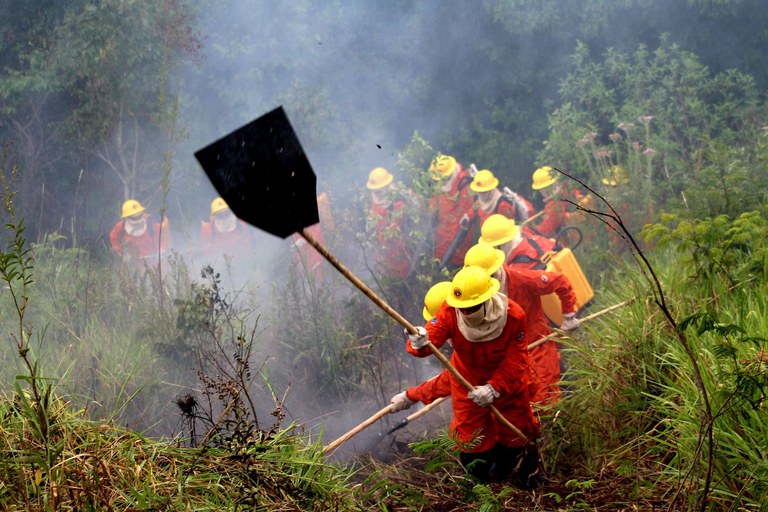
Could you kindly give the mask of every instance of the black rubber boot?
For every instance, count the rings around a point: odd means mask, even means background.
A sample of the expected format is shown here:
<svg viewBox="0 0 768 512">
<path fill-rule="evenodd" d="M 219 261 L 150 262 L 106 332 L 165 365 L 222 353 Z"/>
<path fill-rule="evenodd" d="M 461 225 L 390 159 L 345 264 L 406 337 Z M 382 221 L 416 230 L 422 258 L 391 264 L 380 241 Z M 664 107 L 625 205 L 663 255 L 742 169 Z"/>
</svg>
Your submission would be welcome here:
<svg viewBox="0 0 768 512">
<path fill-rule="evenodd" d="M 540 487 L 545 481 L 545 477 L 541 466 L 539 453 L 536 446 L 526 446 L 523 450 L 523 454 L 520 460 L 520 464 L 517 473 L 518 480 L 521 487 L 525 489 L 532 489 Z"/>
<path fill-rule="evenodd" d="M 478 480 L 482 483 L 488 483 L 490 479 L 490 471 L 495 459 L 495 450 L 493 449 L 487 451 L 474 453 L 460 453 L 459 457 L 462 465 L 465 469 L 467 473 Z"/>
<path fill-rule="evenodd" d="M 515 448 L 503 446 L 497 446 L 498 454 L 495 463 L 492 469 L 491 476 L 492 480 L 501 481 L 508 479 L 512 474 L 516 473 L 521 463 L 525 450 L 523 447 L 517 447 Z"/>
</svg>

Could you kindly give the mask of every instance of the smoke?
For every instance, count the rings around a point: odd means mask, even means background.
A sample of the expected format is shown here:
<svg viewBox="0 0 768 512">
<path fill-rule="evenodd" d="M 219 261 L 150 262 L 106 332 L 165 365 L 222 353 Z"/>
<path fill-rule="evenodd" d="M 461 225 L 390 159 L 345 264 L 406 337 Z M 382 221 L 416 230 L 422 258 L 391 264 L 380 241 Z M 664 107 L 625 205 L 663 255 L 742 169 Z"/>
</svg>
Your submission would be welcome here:
<svg viewBox="0 0 768 512">
<path fill-rule="evenodd" d="M 536 40 L 513 37 L 485 10 L 466 2 L 374 2 L 351 2 L 341 6 L 319 2 L 235 2 L 197 13 L 203 44 L 198 62 L 184 69 L 174 87 L 181 106 L 177 124 L 186 136 L 175 144 L 169 201 L 161 206 L 158 185 L 146 182 L 139 198 L 155 214 L 163 205 L 172 230 L 175 251 L 183 257 L 193 278 L 209 263 L 221 276 L 224 290 L 260 309 L 256 359 L 266 361 L 267 370 L 280 390 L 292 387 L 286 403 L 289 416 L 325 432 L 325 440 L 333 439 L 386 404 L 391 395 L 434 375 L 440 369 L 406 355 L 401 330 L 391 319 L 363 324 L 361 315 L 380 315 L 370 303 L 352 310 L 348 304 L 357 290 L 337 278 L 321 284 L 335 290 L 298 332 L 286 328 L 300 313 L 289 308 L 311 308 L 321 292 L 299 278 L 308 291 L 292 300 L 286 298 L 288 281 L 295 272 L 292 243 L 250 227 L 254 250 L 211 260 L 202 253 L 199 240 L 201 223 L 208 220 L 209 206 L 217 194 L 193 157 L 195 151 L 279 105 L 283 105 L 318 176 L 318 193 L 327 192 L 338 230 L 324 232 L 333 254 L 379 292 L 365 247 L 355 239 L 366 204 L 359 199 L 369 170 L 382 165 L 399 177 L 398 156 L 416 131 L 439 145 L 435 150 L 455 154 L 460 161 L 477 163 L 518 186 L 529 178 L 532 151 L 522 151 L 503 138 L 511 123 L 507 120 L 494 120 L 493 98 L 515 93 L 536 107 L 546 95 L 554 93 L 554 82 L 540 92 L 524 86 L 526 76 L 515 73 L 516 68 L 530 65 L 526 58 L 555 58 L 556 51 L 571 49 L 548 46 L 543 56 Z M 316 325 L 325 321 L 343 327 L 347 315 L 362 338 L 376 335 L 374 344 L 386 345 L 387 351 L 377 352 L 383 366 L 397 362 L 399 373 L 370 378 L 379 389 L 331 390 L 318 372 L 328 368 L 306 358 L 319 356 L 311 346 L 345 340 L 328 340 Z M 396 305 L 412 321 L 420 321 L 420 304 L 430 283 L 423 283 Z M 160 178 L 159 156 L 165 149 L 160 138 L 150 152 L 158 163 L 157 182 Z M 491 38 L 495 48 L 508 48 L 503 55 L 485 44 Z M 315 320 L 330 310 L 337 318 Z M 529 130 L 545 126 L 543 117 Z M 499 152 L 492 148 L 500 144 L 510 149 Z M 329 350 L 347 350 L 342 342 Z M 490 139 L 487 153 L 481 139 Z"/>
<path fill-rule="evenodd" d="M 196 61 L 170 69 L 170 103 L 178 97 L 177 138 L 170 149 L 159 129 L 146 120 L 137 132 L 113 133 L 107 144 L 139 136 L 137 162 L 154 171 L 132 191 L 152 214 L 164 208 L 173 236 L 174 250 L 183 257 L 193 278 L 209 263 L 221 274 L 223 288 L 260 307 L 260 333 L 270 340 L 258 352 L 282 386 L 298 380 L 307 366 L 288 361 L 280 329 L 296 315 L 287 308 L 285 287 L 295 269 L 291 242 L 248 227 L 254 249 L 212 260 L 204 255 L 199 242 L 201 223 L 209 219 L 211 201 L 218 195 L 193 157 L 195 151 L 279 105 L 284 106 L 318 178 L 318 193 L 327 192 L 336 229 L 323 232 L 330 250 L 366 282 L 374 286 L 370 253 L 354 235 L 364 227 L 364 186 L 369 170 L 382 165 L 401 179 L 400 155 L 416 131 L 439 151 L 492 170 L 502 182 L 531 199 L 530 176 L 547 130 L 547 115 L 557 104 L 557 87 L 569 70 L 569 56 L 581 38 L 597 57 L 608 47 L 632 52 L 641 41 L 653 49 L 663 31 L 685 46 L 706 49 L 706 61 L 717 67 L 762 62 L 760 34 L 768 12 L 755 2 L 713 2 L 695 18 L 696 2 L 652 2 L 582 2 L 582 10 L 560 0 L 536 2 L 536 8 L 525 8 L 522 2 L 435 0 L 416 2 L 407 0 L 343 2 L 238 0 L 230 2 L 210 2 L 196 14 L 202 45 Z M 91 248 L 107 248 L 106 234 L 118 216 L 124 188 L 108 165 L 88 167 L 70 189 L 53 191 L 40 185 L 60 171 L 59 164 L 50 163 L 19 193 L 33 209 L 27 214 L 44 233 L 81 221 L 87 237 L 71 241 Z M 329 439 L 369 416 L 393 393 L 432 376 L 437 370 L 420 362 L 368 395 L 338 403 L 317 401 L 333 397 L 288 394 L 291 416 L 325 428 Z M 349 305 L 360 292 L 338 278 L 322 285 L 334 291 L 322 307 L 360 323 L 380 313 Z M 385 319 L 386 328 L 371 323 L 369 335 L 403 353 L 404 340 L 393 320 Z M 405 302 L 409 320 L 418 321 L 421 301 L 430 283 L 419 283 Z M 162 205 L 163 152 L 172 151 L 169 197 Z M 753 33 L 757 39 L 751 52 L 739 52 L 740 33 Z M 75 45 L 76 32 L 61 36 L 59 53 Z M 54 162 L 61 156 L 27 150 L 39 160 Z M 67 171 L 80 173 L 80 158 L 69 157 Z M 305 330 L 305 343 L 312 344 L 316 331 Z M 717 9 L 733 9 L 726 18 Z M 337 272 L 324 263 L 327 273 Z M 414 163 L 426 168 L 428 161 Z"/>
</svg>

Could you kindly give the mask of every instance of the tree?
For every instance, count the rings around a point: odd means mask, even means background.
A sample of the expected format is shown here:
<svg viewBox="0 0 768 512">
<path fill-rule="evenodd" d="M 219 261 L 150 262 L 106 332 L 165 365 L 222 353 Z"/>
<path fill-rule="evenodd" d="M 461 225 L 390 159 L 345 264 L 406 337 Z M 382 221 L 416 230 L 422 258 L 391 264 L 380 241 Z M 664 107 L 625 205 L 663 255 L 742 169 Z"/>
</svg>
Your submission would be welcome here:
<svg viewBox="0 0 768 512">
<path fill-rule="evenodd" d="M 134 0 L 106 0 L 96 3 L 86 0 L 72 2 L 42 2 L 3 10 L 8 14 L 1 32 L 12 35 L 11 42 L 0 55 L 0 64 L 7 71 L 0 80 L 0 106 L 9 124 L 3 126 L 3 137 L 20 141 L 22 162 L 25 173 L 23 190 L 25 215 L 46 208 L 46 218 L 54 223 L 69 216 L 76 205 L 72 203 L 73 192 L 84 171 L 98 180 L 100 165 L 109 170 L 121 189 L 123 198 L 150 193 L 159 187 L 154 178 L 164 148 L 157 145 L 157 115 L 167 107 L 158 103 L 169 83 L 164 80 L 179 59 L 194 55 L 199 46 L 189 7 L 177 0 L 147 3 Z M 49 184 L 51 193 L 37 201 L 29 189 L 39 183 Z M 101 182 L 107 186 L 111 180 L 101 178 Z M 49 225 L 40 229 L 56 229 Z"/>
</svg>

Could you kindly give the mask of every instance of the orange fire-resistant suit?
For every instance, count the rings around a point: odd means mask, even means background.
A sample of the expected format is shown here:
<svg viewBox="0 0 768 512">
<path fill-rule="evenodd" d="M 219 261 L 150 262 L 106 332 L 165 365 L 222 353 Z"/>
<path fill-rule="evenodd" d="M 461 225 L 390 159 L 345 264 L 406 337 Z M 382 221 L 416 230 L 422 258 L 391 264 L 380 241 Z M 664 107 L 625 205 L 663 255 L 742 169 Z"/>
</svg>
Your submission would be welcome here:
<svg viewBox="0 0 768 512">
<path fill-rule="evenodd" d="M 430 211 L 435 213 L 434 236 L 434 258 L 441 260 L 460 230 L 459 221 L 464 213 L 472 209 L 474 201 L 469 186 L 473 178 L 457 164 L 460 170 L 453 182 L 451 189 L 447 192 L 440 189 L 434 194 L 430 201 Z M 462 267 L 465 253 L 476 242 L 471 236 L 467 236 L 463 243 L 458 248 L 450 260 L 453 265 Z"/>
<path fill-rule="evenodd" d="M 419 401 L 425 404 L 429 404 L 439 398 L 451 395 L 451 384 L 452 376 L 448 370 L 443 370 L 441 373 L 418 385 L 407 389 L 406 394 L 407 398 L 415 402 Z"/>
<path fill-rule="evenodd" d="M 505 265 L 501 268 L 505 271 L 508 298 L 520 305 L 525 313 L 526 345 L 530 344 L 551 333 L 542 306 L 541 297 L 554 292 L 560 300 L 563 313 L 574 312 L 577 298 L 571 284 L 563 273 L 523 269 L 516 269 Z M 559 400 L 560 390 L 558 383 L 560 379 L 560 355 L 554 340 L 549 340 L 530 351 L 534 364 L 533 368 L 538 385 L 531 402 L 545 404 Z"/>
<path fill-rule="evenodd" d="M 126 261 L 137 262 L 143 261 L 148 262 L 157 258 L 158 252 L 167 250 L 171 243 L 171 237 L 166 218 L 162 223 L 151 219 L 149 214 L 142 215 L 146 221 L 146 228 L 142 234 L 138 236 L 129 235 L 125 229 L 125 219 L 118 220 L 109 235 L 110 243 L 112 250 Z M 156 264 L 156 260 L 151 263 Z"/>
<path fill-rule="evenodd" d="M 562 189 L 546 201 L 543 209 L 542 220 L 537 226 L 524 226 L 524 233 L 529 234 L 537 234 L 546 237 L 556 237 L 559 231 L 568 225 L 581 220 L 581 212 L 576 213 L 576 207 L 571 203 L 579 204 L 586 207 L 590 206 L 592 199 L 591 195 L 586 195 L 575 189 Z"/>
<path fill-rule="evenodd" d="M 506 323 L 500 335 L 492 340 L 481 342 L 472 342 L 466 339 L 459 329 L 456 309 L 445 303 L 438 309 L 435 317 L 425 325 L 429 339 L 437 348 L 441 347 L 448 339 L 452 339 L 454 350 L 451 360 L 457 371 L 473 386 L 489 384 L 500 394 L 492 403 L 503 416 L 519 429 L 530 439 L 537 438 L 539 430 L 538 420 L 534 417 L 530 404 L 533 387 L 530 358 L 525 341 L 525 314 L 518 304 L 508 299 Z M 472 454 L 487 451 L 497 444 L 510 447 L 520 447 L 526 444 L 503 424 L 498 423 L 490 409 L 478 406 L 467 397 L 468 390 L 451 375 L 450 381 L 453 411 L 453 417 L 450 427 L 452 436 L 462 444 L 462 449 Z M 408 340 L 406 347 L 409 352 L 418 357 L 426 357 L 432 353 L 427 347 L 415 351 Z M 475 440 L 480 441 L 471 448 L 463 445 Z"/>
<path fill-rule="evenodd" d="M 310 244 L 299 234 L 295 233 L 290 236 L 293 242 L 293 263 L 304 275 L 315 280 L 324 280 L 326 273 L 325 258 Z M 320 245 L 325 246 L 325 241 L 323 231 L 319 222 L 306 228 L 306 230 Z"/>
<path fill-rule="evenodd" d="M 204 255 L 210 259 L 225 254 L 230 256 L 241 255 L 250 256 L 252 250 L 251 243 L 252 238 L 246 223 L 238 219 L 232 231 L 219 231 L 216 227 L 213 221 L 206 222 L 202 222 L 200 234 L 201 245 Z"/>
<path fill-rule="evenodd" d="M 372 202 L 370 207 L 369 214 L 373 222 L 372 228 L 377 235 L 378 247 L 377 258 L 378 266 L 387 276 L 404 279 L 409 276 L 413 255 L 408 243 L 408 230 L 405 225 L 408 218 L 407 201 L 403 198 L 393 200 L 388 206 L 383 207 Z"/>
</svg>

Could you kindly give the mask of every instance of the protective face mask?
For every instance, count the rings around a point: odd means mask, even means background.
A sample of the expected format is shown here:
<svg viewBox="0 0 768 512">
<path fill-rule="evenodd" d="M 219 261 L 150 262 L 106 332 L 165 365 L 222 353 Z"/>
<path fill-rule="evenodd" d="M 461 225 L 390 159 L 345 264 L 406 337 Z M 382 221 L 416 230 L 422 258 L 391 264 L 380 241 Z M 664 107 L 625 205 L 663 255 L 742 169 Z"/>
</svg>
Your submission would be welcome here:
<svg viewBox="0 0 768 512">
<path fill-rule="evenodd" d="M 485 315 L 485 303 L 483 303 L 482 307 L 475 311 L 469 314 L 461 313 L 464 320 L 467 325 L 472 326 L 477 326 L 482 323 Z"/>
<path fill-rule="evenodd" d="M 385 207 L 389 205 L 391 201 L 390 187 L 388 186 L 382 189 L 371 191 L 372 202 L 377 205 L 381 207 Z"/>
<path fill-rule="evenodd" d="M 146 230 L 146 218 L 143 217 L 137 220 L 130 219 L 126 219 L 125 224 L 125 230 L 128 235 L 133 236 L 139 236 L 143 235 Z"/>
<path fill-rule="evenodd" d="M 540 190 L 542 197 L 545 202 L 551 201 L 560 190 L 560 183 L 556 183 L 548 187 Z"/>
<path fill-rule="evenodd" d="M 444 192 L 450 192 L 459 174 L 455 169 L 454 171 L 448 179 L 442 182 L 441 189 Z"/>
<path fill-rule="evenodd" d="M 236 217 L 230 210 L 229 212 L 220 214 L 214 216 L 214 224 L 217 231 L 222 232 L 229 232 L 234 230 L 236 226 Z"/>
</svg>

